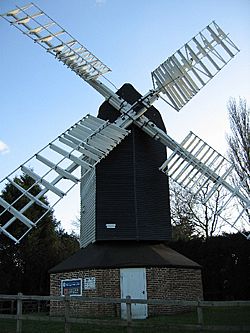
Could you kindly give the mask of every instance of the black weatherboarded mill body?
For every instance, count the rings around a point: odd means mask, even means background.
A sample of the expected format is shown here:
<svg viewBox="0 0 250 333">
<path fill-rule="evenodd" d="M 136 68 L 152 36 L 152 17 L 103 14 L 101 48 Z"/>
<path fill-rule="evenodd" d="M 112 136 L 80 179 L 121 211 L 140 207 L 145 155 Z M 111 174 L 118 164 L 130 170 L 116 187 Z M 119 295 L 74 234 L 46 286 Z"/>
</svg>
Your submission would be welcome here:
<svg viewBox="0 0 250 333">
<path fill-rule="evenodd" d="M 88 177 L 81 185 L 81 247 L 85 247 L 90 243 L 102 241 L 154 241 L 159 242 L 171 240 L 171 229 L 168 178 L 157 169 L 166 159 L 166 148 L 160 143 L 150 137 L 134 124 L 129 127 L 130 133 L 126 139 L 110 152 L 108 156 L 100 162 Z M 129 84 L 125 84 L 117 91 L 118 95 L 131 104 L 138 100 L 142 96 Z M 106 101 L 100 107 L 98 117 L 113 122 L 120 116 L 120 112 L 115 109 Z M 165 127 L 160 114 L 152 105 L 145 114 L 160 128 L 165 131 Z"/>
<path fill-rule="evenodd" d="M 163 241 L 171 239 L 171 231 L 168 178 L 158 170 L 159 166 L 166 160 L 166 148 L 160 143 L 151 138 L 134 124 L 129 127 L 131 134 L 103 160 L 96 168 L 96 240 L 144 240 Z M 141 96 L 130 84 L 126 84 L 116 93 L 131 104 L 138 100 Z M 104 102 L 99 111 L 98 117 L 114 122 L 121 114 L 107 102 Z M 152 106 L 146 113 L 147 117 L 154 122 L 157 126 L 165 131 L 165 127 L 160 114 L 157 109 Z"/>
</svg>

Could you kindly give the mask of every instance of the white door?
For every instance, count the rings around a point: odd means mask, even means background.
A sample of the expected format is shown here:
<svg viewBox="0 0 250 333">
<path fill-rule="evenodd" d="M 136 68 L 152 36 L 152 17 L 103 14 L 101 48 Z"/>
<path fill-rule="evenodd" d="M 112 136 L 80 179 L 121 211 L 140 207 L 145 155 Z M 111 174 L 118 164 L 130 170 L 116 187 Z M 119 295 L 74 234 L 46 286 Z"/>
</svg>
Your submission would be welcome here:
<svg viewBox="0 0 250 333">
<path fill-rule="evenodd" d="M 120 282 L 121 298 L 126 298 L 126 296 L 131 296 L 132 299 L 147 299 L 146 280 L 146 268 L 125 268 L 120 270 Z M 132 309 L 132 318 L 137 319 L 142 319 L 147 318 L 147 304 L 132 304 L 131 311 Z M 121 307 L 121 318 L 126 320 L 126 304 L 122 302 Z"/>
</svg>

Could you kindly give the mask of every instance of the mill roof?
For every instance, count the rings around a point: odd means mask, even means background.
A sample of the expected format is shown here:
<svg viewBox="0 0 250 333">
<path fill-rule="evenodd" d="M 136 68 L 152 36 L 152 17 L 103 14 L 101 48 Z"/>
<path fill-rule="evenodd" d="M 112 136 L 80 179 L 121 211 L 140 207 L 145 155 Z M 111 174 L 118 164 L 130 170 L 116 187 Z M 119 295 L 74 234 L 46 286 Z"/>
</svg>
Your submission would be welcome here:
<svg viewBox="0 0 250 333">
<path fill-rule="evenodd" d="M 163 267 L 190 268 L 201 269 L 200 265 L 177 252 L 164 244 L 153 244 L 137 242 L 106 242 L 104 243 L 95 243 L 91 244 L 86 247 L 81 249 L 71 256 L 51 269 L 49 273 L 54 273 L 79 270 L 83 269 L 121 268 L 146 267 Z"/>
</svg>

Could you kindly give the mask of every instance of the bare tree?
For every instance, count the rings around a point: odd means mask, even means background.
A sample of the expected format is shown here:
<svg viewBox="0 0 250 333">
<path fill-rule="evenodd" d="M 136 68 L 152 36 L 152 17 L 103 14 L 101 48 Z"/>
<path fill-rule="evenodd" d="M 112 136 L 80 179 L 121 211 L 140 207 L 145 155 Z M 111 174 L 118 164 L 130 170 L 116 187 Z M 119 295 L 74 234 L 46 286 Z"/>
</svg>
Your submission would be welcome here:
<svg viewBox="0 0 250 333">
<path fill-rule="evenodd" d="M 228 112 L 229 116 L 230 126 L 231 133 L 227 135 L 228 149 L 228 155 L 229 159 L 234 166 L 235 171 L 232 175 L 232 181 L 235 186 L 240 186 L 245 196 L 248 198 L 250 197 L 250 111 L 245 98 L 239 98 L 238 104 L 234 98 L 231 98 L 228 103 Z M 250 223 L 250 213 L 249 208 L 246 212 L 246 218 Z M 243 203 L 240 204 L 244 207 Z"/>
<path fill-rule="evenodd" d="M 192 239 L 195 235 L 195 229 L 192 216 L 193 216 L 192 211 L 190 207 L 192 204 L 192 200 L 190 195 L 178 185 L 172 181 L 170 181 L 170 192 L 171 208 L 172 230 L 172 238 L 175 240 L 181 239 L 186 240 Z"/>
<path fill-rule="evenodd" d="M 171 182 L 171 213 L 173 224 L 173 239 L 190 239 L 196 237 L 202 237 L 206 239 L 216 234 L 220 233 L 221 229 L 225 226 L 225 222 L 221 218 L 219 213 L 224 205 L 227 195 L 222 188 L 218 188 L 212 197 L 204 204 L 202 204 L 210 189 L 210 184 L 208 181 L 195 197 L 190 193 L 183 189 L 178 185 Z M 223 212 L 224 217 L 226 216 L 227 212 Z"/>
</svg>

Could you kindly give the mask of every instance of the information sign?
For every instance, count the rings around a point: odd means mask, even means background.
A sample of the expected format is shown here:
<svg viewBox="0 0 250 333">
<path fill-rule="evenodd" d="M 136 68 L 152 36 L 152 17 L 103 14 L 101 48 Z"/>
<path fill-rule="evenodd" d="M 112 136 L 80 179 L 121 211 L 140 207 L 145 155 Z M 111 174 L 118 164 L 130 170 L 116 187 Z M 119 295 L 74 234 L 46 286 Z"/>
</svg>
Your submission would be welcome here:
<svg viewBox="0 0 250 333">
<path fill-rule="evenodd" d="M 96 289 L 96 278 L 94 277 L 87 277 L 85 278 L 84 279 L 84 290 L 92 290 Z"/>
<path fill-rule="evenodd" d="M 78 279 L 70 279 L 62 280 L 61 283 L 61 293 L 62 295 L 77 296 L 81 296 L 82 294 L 82 279 L 80 278 Z"/>
</svg>

